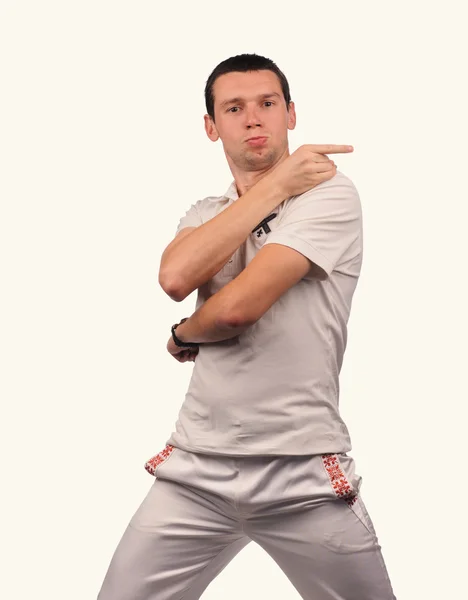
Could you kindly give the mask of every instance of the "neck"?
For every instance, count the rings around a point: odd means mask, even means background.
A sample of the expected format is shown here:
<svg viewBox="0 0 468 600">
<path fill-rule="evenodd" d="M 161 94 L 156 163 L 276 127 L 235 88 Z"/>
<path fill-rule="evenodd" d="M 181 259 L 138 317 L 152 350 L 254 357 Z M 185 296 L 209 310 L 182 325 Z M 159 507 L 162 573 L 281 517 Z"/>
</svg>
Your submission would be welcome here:
<svg viewBox="0 0 468 600">
<path fill-rule="evenodd" d="M 275 163 L 262 170 L 254 171 L 243 171 L 238 169 L 234 164 L 230 164 L 230 169 L 235 181 L 239 197 L 246 193 L 250 189 L 260 180 L 271 172 L 289 156 L 289 150 L 287 146 L 284 152 Z"/>
</svg>

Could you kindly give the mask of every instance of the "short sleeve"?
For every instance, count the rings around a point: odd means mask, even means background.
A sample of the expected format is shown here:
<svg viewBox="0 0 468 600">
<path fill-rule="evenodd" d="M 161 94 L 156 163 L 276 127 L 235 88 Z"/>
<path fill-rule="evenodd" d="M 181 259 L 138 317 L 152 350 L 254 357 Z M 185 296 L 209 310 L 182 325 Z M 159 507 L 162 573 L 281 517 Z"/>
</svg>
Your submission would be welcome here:
<svg viewBox="0 0 468 600">
<path fill-rule="evenodd" d="M 199 202 L 195 203 L 197 204 L 192 204 L 185 214 L 180 220 L 176 232 L 176 236 L 183 228 L 190 227 L 196 227 L 200 226 L 203 222 L 201 218 L 199 213 L 198 206 Z"/>
<path fill-rule="evenodd" d="M 275 243 L 290 247 L 301 253 L 323 270 L 327 276 L 343 262 L 355 258 L 361 252 L 362 234 L 362 218 L 359 194 L 349 178 L 340 173 L 332 179 L 290 200 L 275 230 L 270 233 L 264 244 Z"/>
</svg>

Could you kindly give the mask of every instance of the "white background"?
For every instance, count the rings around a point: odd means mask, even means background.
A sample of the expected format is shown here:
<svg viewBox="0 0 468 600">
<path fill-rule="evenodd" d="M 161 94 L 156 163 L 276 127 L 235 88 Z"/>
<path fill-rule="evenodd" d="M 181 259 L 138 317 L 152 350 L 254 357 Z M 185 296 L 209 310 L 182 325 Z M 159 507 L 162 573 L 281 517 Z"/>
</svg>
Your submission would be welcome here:
<svg viewBox="0 0 468 600">
<path fill-rule="evenodd" d="M 96 598 L 113 552 L 129 520 L 154 481 L 142 464 L 161 449 L 172 432 L 194 363 L 179 364 L 165 352 L 171 325 L 194 311 L 195 293 L 180 304 L 171 301 L 157 284 L 159 259 L 189 205 L 208 195 L 221 195 L 232 180 L 220 143 L 210 143 L 203 130 L 204 85 L 211 70 L 226 57 L 251 51 L 272 58 L 288 77 L 298 116 L 297 129 L 290 134 L 290 151 L 305 143 L 342 143 L 355 145 L 354 154 L 334 156 L 340 170 L 352 179 L 361 195 L 365 232 L 364 265 L 349 324 L 349 342 L 342 372 L 341 413 L 350 431 L 357 471 L 363 477 L 362 494 L 375 526 L 397 599 L 461 598 L 466 592 L 466 352 L 467 328 L 466 171 L 468 136 L 466 117 L 466 25 L 461 2 L 266 2 L 179 2 L 170 6 L 154 1 L 2 1 L 0 10 L 1 110 L 1 247 L 1 543 L 3 551 L 0 597 L 11 599 L 83 600 Z M 247 598 L 298 599 L 297 592 L 269 556 L 251 542 L 205 591 L 204 600 Z"/>
</svg>

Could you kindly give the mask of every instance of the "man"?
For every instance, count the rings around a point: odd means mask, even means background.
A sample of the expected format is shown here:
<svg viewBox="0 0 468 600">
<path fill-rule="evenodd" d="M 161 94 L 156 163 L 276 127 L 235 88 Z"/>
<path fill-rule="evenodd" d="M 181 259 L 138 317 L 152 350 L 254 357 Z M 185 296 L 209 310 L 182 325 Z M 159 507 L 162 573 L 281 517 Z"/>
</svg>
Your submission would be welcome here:
<svg viewBox="0 0 468 600">
<path fill-rule="evenodd" d="M 234 180 L 223 197 L 208 197 L 193 204 L 179 223 L 176 236 L 162 255 L 159 278 L 162 288 L 177 302 L 198 289 L 196 313 L 173 326 L 167 349 L 179 362 L 195 361 L 190 385 L 174 431 L 164 448 L 144 465 L 156 480 L 131 520 L 115 552 L 101 590 L 98 600 L 195 600 L 241 549 L 253 539 L 271 555 L 305 600 L 395 600 L 373 524 L 360 497 L 361 476 L 356 475 L 348 430 L 338 412 L 339 374 L 346 345 L 347 323 L 362 261 L 362 222 L 359 195 L 351 180 L 341 173 L 327 154 L 353 151 L 349 146 L 303 146 L 289 155 L 287 131 L 295 128 L 296 116 L 287 80 L 273 61 L 257 55 L 238 55 L 220 63 L 207 80 L 205 130 L 211 141 L 221 140 Z"/>
</svg>

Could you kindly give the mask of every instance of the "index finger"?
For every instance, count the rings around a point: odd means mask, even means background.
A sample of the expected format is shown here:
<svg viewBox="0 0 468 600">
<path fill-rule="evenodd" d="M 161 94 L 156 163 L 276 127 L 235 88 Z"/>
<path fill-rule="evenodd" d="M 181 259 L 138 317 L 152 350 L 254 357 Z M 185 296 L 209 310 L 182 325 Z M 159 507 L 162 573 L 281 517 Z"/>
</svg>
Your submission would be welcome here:
<svg viewBox="0 0 468 600">
<path fill-rule="evenodd" d="M 343 153 L 348 153 L 354 150 L 353 146 L 349 145 L 335 145 L 331 144 L 325 145 L 317 145 L 311 144 L 305 146 L 313 152 L 322 154 Z"/>
</svg>

